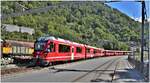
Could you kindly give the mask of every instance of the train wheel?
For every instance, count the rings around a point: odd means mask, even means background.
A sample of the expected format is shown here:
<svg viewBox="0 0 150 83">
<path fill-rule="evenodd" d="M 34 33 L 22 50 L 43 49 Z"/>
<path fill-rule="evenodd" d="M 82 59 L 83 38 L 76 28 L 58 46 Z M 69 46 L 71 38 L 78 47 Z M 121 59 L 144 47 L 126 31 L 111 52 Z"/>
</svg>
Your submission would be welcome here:
<svg viewBox="0 0 150 83">
<path fill-rule="evenodd" d="M 43 66 L 44 65 L 46 67 L 50 65 L 50 63 L 48 62 L 44 62 Z"/>
<path fill-rule="evenodd" d="M 50 65 L 50 62 L 42 60 L 41 58 L 40 61 L 40 66 L 46 67 Z"/>
</svg>

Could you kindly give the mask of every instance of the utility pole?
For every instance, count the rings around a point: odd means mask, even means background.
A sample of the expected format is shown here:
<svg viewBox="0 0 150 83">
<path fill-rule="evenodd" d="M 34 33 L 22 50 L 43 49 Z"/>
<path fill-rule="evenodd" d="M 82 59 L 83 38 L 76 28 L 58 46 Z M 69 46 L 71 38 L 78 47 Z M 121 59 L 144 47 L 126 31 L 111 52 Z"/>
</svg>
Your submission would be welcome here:
<svg viewBox="0 0 150 83">
<path fill-rule="evenodd" d="M 149 29 L 150 23 L 148 23 L 148 60 L 150 60 L 150 27 Z"/>
<path fill-rule="evenodd" d="M 141 30 L 142 28 L 141 33 L 141 63 L 143 63 L 144 50 L 144 26 L 145 14 L 145 2 L 144 1 L 140 2 L 142 3 L 142 21 Z"/>
<path fill-rule="evenodd" d="M 143 73 L 143 69 L 144 61 L 144 24 L 146 11 L 145 8 L 145 1 L 143 1 L 145 0 L 141 1 L 142 7 L 142 21 L 141 30 L 142 28 L 141 33 L 141 73 Z"/>
</svg>

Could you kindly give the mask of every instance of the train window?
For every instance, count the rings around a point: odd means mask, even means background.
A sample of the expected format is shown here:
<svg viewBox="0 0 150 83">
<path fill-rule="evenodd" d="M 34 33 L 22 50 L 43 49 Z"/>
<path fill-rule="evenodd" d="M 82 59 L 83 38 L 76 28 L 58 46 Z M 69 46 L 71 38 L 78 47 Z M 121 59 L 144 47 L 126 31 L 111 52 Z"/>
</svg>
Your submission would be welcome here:
<svg viewBox="0 0 150 83">
<path fill-rule="evenodd" d="M 76 49 L 77 51 L 75 52 L 80 53 L 82 52 L 82 48 L 78 47 Z"/>
<path fill-rule="evenodd" d="M 94 54 L 98 52 L 96 51 L 98 50 L 94 49 Z"/>
<path fill-rule="evenodd" d="M 55 52 L 55 45 L 52 41 L 49 46 L 48 44 L 48 46 L 46 50 L 48 52 Z"/>
<path fill-rule="evenodd" d="M 97 50 L 97 53 L 101 53 L 101 51 L 99 50 Z"/>
<path fill-rule="evenodd" d="M 59 44 L 59 52 L 70 52 L 70 46 L 66 45 Z"/>
<path fill-rule="evenodd" d="M 87 48 L 86 51 L 88 53 L 90 53 L 90 48 Z"/>
<path fill-rule="evenodd" d="M 44 48 L 44 43 L 40 42 L 36 42 L 38 43 L 35 43 L 35 50 L 38 51 L 42 51 Z"/>
</svg>

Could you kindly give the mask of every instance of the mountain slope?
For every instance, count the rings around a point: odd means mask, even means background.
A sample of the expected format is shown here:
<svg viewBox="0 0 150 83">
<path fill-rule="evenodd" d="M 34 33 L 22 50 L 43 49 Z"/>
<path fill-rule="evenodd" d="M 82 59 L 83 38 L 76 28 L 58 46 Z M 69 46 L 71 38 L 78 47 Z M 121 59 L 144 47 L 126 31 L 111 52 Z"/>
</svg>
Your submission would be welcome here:
<svg viewBox="0 0 150 83">
<path fill-rule="evenodd" d="M 107 5 L 100 2 L 77 2 L 79 3 L 73 2 L 68 2 L 62 6 L 58 6 L 54 8 L 50 11 L 43 13 L 28 15 L 12 18 L 7 19 L 2 21 L 2 23 L 11 24 L 15 24 L 21 26 L 31 27 L 35 29 L 36 31 L 35 36 L 34 34 L 32 40 L 39 37 L 47 34 L 52 35 L 56 37 L 59 37 L 73 41 L 99 47 L 103 47 L 107 49 L 121 49 L 126 50 L 129 48 L 126 44 L 127 42 L 132 41 L 137 41 L 139 36 L 139 23 L 133 20 L 127 16 L 115 9 L 108 7 Z M 37 2 L 31 1 L 33 2 L 29 2 L 25 1 L 27 2 L 18 2 L 25 6 L 29 8 L 32 8 L 43 7 L 47 5 L 56 5 L 62 2 L 46 2 L 48 1 L 42 2 Z M 15 6 L 12 4 L 15 2 L 2 2 L 2 11 L 6 13 L 8 12 L 12 12 L 8 9 L 15 9 Z M 8 7 L 7 12 L 4 11 L 6 11 L 6 7 Z M 13 37 L 12 35 L 11 38 Z"/>
</svg>

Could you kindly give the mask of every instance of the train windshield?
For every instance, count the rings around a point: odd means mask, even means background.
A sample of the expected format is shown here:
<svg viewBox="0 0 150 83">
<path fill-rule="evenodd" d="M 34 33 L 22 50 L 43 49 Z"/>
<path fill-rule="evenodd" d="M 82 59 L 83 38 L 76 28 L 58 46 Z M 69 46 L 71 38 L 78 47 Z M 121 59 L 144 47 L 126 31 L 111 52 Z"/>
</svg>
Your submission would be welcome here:
<svg viewBox="0 0 150 83">
<path fill-rule="evenodd" d="M 53 42 L 49 42 L 51 43 L 47 46 L 46 52 L 55 52 L 55 44 Z"/>
<path fill-rule="evenodd" d="M 43 42 L 39 42 L 35 43 L 35 51 L 40 51 L 44 50 L 44 47 L 45 43 Z"/>
</svg>

